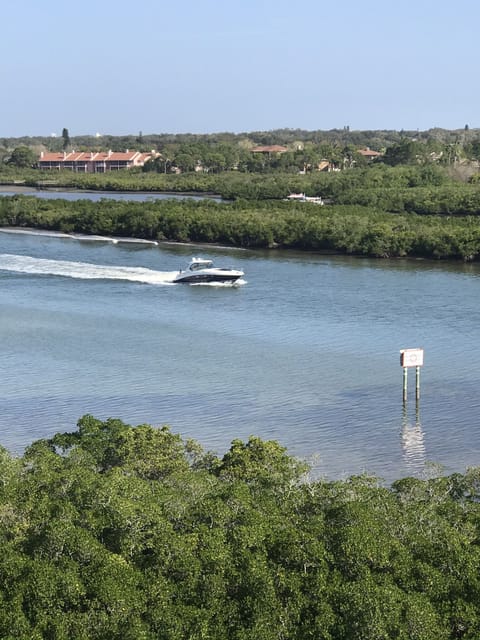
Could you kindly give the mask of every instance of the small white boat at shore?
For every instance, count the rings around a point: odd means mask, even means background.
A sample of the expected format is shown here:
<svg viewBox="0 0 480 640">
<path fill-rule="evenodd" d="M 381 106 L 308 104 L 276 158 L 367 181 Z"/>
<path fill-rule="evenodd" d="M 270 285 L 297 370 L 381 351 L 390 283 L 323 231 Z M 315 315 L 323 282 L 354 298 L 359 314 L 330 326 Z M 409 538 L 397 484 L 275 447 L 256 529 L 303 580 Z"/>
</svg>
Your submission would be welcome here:
<svg viewBox="0 0 480 640">
<path fill-rule="evenodd" d="M 243 271 L 228 268 L 216 267 L 212 260 L 194 257 L 191 260 L 186 270 L 182 270 L 178 272 L 173 281 L 176 283 L 186 283 L 190 284 L 201 283 L 233 283 L 237 281 L 244 275 Z"/>
<path fill-rule="evenodd" d="M 316 204 L 322 205 L 325 203 L 321 197 L 310 196 L 306 196 L 305 193 L 292 193 L 284 200 L 291 201 L 304 202 L 308 202 Z"/>
</svg>

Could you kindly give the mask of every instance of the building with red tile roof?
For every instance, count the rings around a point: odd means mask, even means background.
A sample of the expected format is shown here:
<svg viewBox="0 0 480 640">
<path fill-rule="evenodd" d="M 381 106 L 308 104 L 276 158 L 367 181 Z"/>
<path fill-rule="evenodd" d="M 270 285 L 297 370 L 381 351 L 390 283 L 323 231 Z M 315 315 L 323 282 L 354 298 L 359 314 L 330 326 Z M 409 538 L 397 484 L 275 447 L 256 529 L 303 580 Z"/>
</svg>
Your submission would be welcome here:
<svg viewBox="0 0 480 640">
<path fill-rule="evenodd" d="M 374 151 L 367 147 L 368 148 L 358 150 L 358 153 L 364 157 L 368 159 L 371 159 L 379 157 L 383 155 L 384 154 Z"/>
<path fill-rule="evenodd" d="M 267 146 L 258 146 L 251 149 L 251 153 L 261 153 L 270 155 L 271 154 L 279 154 L 284 153 L 288 151 L 287 147 L 282 146 L 278 145 L 269 145 Z"/>
<path fill-rule="evenodd" d="M 111 151 L 105 152 L 41 152 L 38 164 L 40 169 L 61 170 L 71 170 L 76 172 L 89 173 L 103 173 L 123 169 L 129 169 L 135 167 L 142 167 L 146 161 L 155 156 L 155 152 L 147 153 L 142 153 L 138 151 L 128 151 L 122 152 L 115 152 Z"/>
</svg>

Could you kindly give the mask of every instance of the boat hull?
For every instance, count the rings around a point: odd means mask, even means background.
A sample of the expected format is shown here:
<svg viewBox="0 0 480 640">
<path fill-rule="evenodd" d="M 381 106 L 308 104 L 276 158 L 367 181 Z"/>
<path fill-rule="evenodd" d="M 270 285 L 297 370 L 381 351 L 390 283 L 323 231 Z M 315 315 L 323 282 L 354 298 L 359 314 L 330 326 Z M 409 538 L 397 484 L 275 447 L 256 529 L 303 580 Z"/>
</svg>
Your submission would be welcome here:
<svg viewBox="0 0 480 640">
<path fill-rule="evenodd" d="M 179 271 L 174 279 L 174 283 L 184 283 L 188 284 L 205 283 L 232 283 L 238 280 L 244 275 L 243 271 L 228 268 L 214 267 L 212 259 L 192 258 L 188 267 L 185 271 Z"/>
<path fill-rule="evenodd" d="M 187 274 L 184 276 L 180 276 L 175 279 L 175 282 L 182 283 L 192 284 L 193 283 L 207 283 L 211 282 L 216 283 L 232 283 L 237 281 L 242 275 L 220 274 Z"/>
</svg>

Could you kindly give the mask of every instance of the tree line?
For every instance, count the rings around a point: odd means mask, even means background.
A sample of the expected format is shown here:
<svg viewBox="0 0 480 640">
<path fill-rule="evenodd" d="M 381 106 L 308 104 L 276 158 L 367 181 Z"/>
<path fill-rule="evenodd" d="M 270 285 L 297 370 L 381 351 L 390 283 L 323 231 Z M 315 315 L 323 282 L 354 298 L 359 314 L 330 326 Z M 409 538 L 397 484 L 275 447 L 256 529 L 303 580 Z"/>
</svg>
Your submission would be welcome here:
<svg viewBox="0 0 480 640">
<path fill-rule="evenodd" d="M 430 164 L 451 167 L 468 164 L 477 164 L 480 160 L 480 130 L 465 128 L 452 131 L 436 129 L 421 132 L 371 131 L 350 131 L 349 126 L 341 130 L 321 131 L 283 130 L 237 134 L 222 133 L 205 135 L 193 134 L 172 134 L 125 136 L 70 136 L 68 129 L 63 128 L 61 137 L 3 139 L 3 149 L 0 143 L 0 159 L 13 166 L 25 168 L 36 166 L 41 150 L 54 151 L 98 151 L 153 150 L 160 155 L 145 164 L 145 171 L 164 173 L 196 171 L 214 173 L 235 170 L 245 173 L 298 172 L 315 172 L 324 161 L 334 170 L 365 166 L 368 162 L 359 151 L 367 147 L 382 154 L 374 160 L 391 166 Z M 284 147 L 285 153 L 251 153 L 257 145 L 279 145 Z"/>
<path fill-rule="evenodd" d="M 475 197 L 480 188 L 480 183 L 475 173 L 468 181 L 461 181 L 452 176 L 447 168 L 436 165 L 407 165 L 389 166 L 383 163 L 336 172 L 316 172 L 304 174 L 284 172 L 258 173 L 244 173 L 236 171 L 228 171 L 218 174 L 195 172 L 174 174 L 139 171 L 135 169 L 97 174 L 20 169 L 9 166 L 0 169 L 0 184 L 21 184 L 34 187 L 63 187 L 87 190 L 110 191 L 132 191 L 216 194 L 227 200 L 247 199 L 252 200 L 281 200 L 291 193 L 300 192 L 310 196 L 320 196 L 332 202 L 347 202 L 351 204 L 364 204 L 366 194 L 384 193 L 386 197 L 382 207 L 385 211 L 398 211 L 398 194 L 409 194 L 408 199 L 414 203 L 406 206 L 404 210 L 415 211 L 416 189 L 424 189 L 433 193 L 441 191 L 450 193 L 454 199 L 456 194 L 470 194 Z M 467 213 L 476 213 L 471 207 Z M 441 209 L 430 212 L 443 213 Z"/>
<path fill-rule="evenodd" d="M 32 227 L 59 231 L 127 237 L 132 236 L 151 240 L 212 243 L 255 249 L 274 249 L 278 248 L 381 257 L 412 257 L 475 260 L 480 256 L 480 218 L 476 215 L 461 216 L 423 215 L 406 212 L 394 214 L 360 205 L 339 205 L 319 206 L 315 204 L 267 200 L 222 202 L 207 200 L 170 199 L 144 202 L 130 202 L 105 199 L 98 202 L 87 200 L 51 200 L 25 196 L 5 196 L 0 198 L 0 225 Z"/>
</svg>

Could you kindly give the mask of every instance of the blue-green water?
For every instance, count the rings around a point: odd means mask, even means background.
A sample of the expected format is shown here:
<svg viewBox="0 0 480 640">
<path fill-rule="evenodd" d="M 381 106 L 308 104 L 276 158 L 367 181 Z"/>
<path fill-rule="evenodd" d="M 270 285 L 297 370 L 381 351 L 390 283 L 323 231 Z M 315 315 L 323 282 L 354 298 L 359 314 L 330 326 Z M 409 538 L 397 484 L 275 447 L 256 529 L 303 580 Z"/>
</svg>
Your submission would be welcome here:
<svg viewBox="0 0 480 640">
<path fill-rule="evenodd" d="M 416 261 L 392 261 L 273 252 L 258 253 L 230 249 L 92 241 L 0 232 L 0 332 L 2 339 L 0 366 L 0 443 L 16 453 L 36 439 L 73 429 L 80 416 L 89 412 L 100 418 L 119 417 L 129 423 L 167 424 L 185 437 L 192 437 L 221 455 L 235 437 L 245 439 L 251 434 L 280 441 L 292 453 L 312 460 L 316 473 L 332 479 L 369 471 L 389 481 L 400 476 L 424 474 L 426 462 L 440 463 L 449 472 L 480 464 L 480 430 L 478 425 L 480 377 L 479 319 L 480 315 L 480 268 L 475 265 L 453 265 Z M 212 257 L 220 264 L 245 270 L 245 283 L 237 287 L 172 285 L 170 276 L 196 254 Z M 425 348 L 419 407 L 414 406 L 414 371 L 410 372 L 408 409 L 402 409 L 402 375 L 398 350 L 408 347 Z"/>
</svg>

